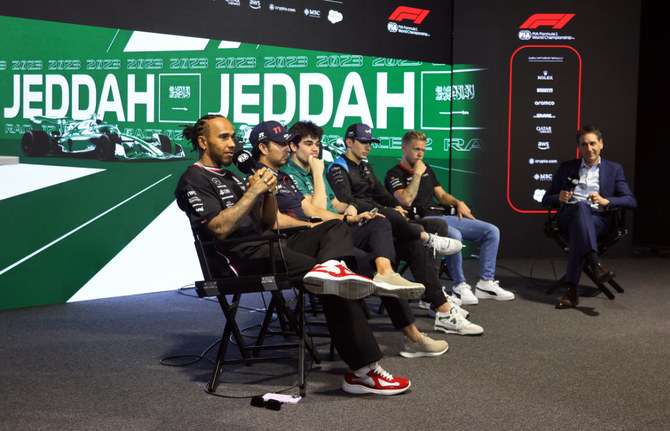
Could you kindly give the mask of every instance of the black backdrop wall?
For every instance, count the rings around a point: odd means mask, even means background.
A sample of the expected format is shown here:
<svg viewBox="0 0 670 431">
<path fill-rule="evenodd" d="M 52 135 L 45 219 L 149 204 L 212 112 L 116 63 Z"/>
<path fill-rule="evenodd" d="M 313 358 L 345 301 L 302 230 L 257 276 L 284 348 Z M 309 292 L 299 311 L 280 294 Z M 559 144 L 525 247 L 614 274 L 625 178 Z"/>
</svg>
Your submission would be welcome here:
<svg viewBox="0 0 670 431">
<path fill-rule="evenodd" d="M 491 0 L 453 1 L 413 1 L 385 2 L 344 0 L 336 3 L 312 0 L 276 2 L 256 1 L 196 1 L 187 3 L 175 0 L 157 3 L 144 0 L 87 1 L 68 0 L 60 2 L 2 2 L 0 15 L 24 17 L 109 27 L 187 35 L 346 53 L 353 53 L 473 66 L 482 71 L 477 90 L 481 127 L 476 138 L 482 149 L 477 156 L 452 167 L 454 172 L 460 170 L 469 172 L 470 193 L 467 198 L 476 215 L 500 226 L 503 236 L 500 254 L 506 256 L 553 255 L 559 252 L 548 246 L 541 232 L 544 217 L 537 202 L 537 191 L 546 187 L 557 162 L 576 155 L 573 134 L 579 124 L 595 124 L 604 131 L 606 146 L 602 155 L 622 163 L 631 184 L 635 188 L 635 153 L 640 14 L 640 1 L 618 0 L 533 2 L 525 0 L 502 2 Z M 304 19 L 314 10 L 326 15 L 334 11 L 344 18 L 338 27 Z M 552 88 L 557 93 L 548 98 L 529 96 L 539 85 L 540 75 L 556 80 L 542 88 Z M 529 109 L 523 104 L 534 102 L 554 102 L 553 109 Z M 456 195 L 461 189 L 458 183 L 464 179 L 452 176 L 449 187 Z M 633 236 L 617 249 L 624 253 L 630 251 Z M 296 14 L 277 14 L 278 8 L 292 9 Z"/>
</svg>

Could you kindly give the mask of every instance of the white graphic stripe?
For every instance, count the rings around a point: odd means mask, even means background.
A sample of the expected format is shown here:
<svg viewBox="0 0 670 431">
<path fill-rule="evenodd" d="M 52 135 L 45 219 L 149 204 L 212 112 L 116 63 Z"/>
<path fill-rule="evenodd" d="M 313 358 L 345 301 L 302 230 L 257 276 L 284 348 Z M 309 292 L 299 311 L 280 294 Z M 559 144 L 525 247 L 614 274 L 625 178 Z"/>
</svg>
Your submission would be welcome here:
<svg viewBox="0 0 670 431">
<path fill-rule="evenodd" d="M 142 52 L 187 51 L 204 51 L 210 39 L 185 36 L 172 35 L 156 33 L 152 33 L 139 31 L 134 31 L 124 49 L 124 52 Z"/>
<path fill-rule="evenodd" d="M 123 201 L 114 206 L 81 225 L 60 237 L 23 258 L 0 271 L 0 275 L 1 275 L 24 262 L 61 241 L 71 235 L 102 217 L 133 199 L 148 190 L 170 177 L 173 174 L 170 174 Z"/>
</svg>

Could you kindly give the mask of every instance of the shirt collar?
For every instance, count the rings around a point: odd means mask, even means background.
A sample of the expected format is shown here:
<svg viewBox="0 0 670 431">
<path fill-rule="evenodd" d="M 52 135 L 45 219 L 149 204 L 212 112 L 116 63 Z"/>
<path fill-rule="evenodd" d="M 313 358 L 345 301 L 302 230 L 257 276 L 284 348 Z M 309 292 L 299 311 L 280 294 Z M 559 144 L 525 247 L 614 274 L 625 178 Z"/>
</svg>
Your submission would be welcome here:
<svg viewBox="0 0 670 431">
<path fill-rule="evenodd" d="M 256 164 L 258 168 L 259 169 L 263 167 L 264 167 L 271 172 L 276 176 L 278 176 L 278 172 L 274 170 L 268 166 L 260 162 L 256 161 Z"/>
<path fill-rule="evenodd" d="M 597 163 L 590 167 L 586 165 L 584 160 L 582 157 L 581 162 L 581 168 L 591 169 L 592 168 L 596 167 L 600 167 L 601 161 L 601 160 L 600 156 L 597 162 Z"/>
<path fill-rule="evenodd" d="M 198 167 L 204 170 L 205 170 L 221 175 L 225 175 L 228 171 L 222 168 L 219 168 L 207 166 L 203 164 L 198 161 L 194 163 L 194 166 Z"/>
<path fill-rule="evenodd" d="M 294 162 L 292 158 L 289 158 L 289 160 L 287 166 L 289 168 L 304 176 L 310 176 L 312 172 L 309 172 L 302 168 L 301 166 Z"/>
</svg>

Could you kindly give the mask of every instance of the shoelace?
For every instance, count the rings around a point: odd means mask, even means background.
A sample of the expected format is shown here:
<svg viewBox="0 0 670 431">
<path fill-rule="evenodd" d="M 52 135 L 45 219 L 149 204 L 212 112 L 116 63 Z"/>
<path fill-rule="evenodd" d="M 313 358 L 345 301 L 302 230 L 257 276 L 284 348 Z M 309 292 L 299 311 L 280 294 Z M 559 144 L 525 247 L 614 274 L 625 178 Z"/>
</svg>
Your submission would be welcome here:
<svg viewBox="0 0 670 431">
<path fill-rule="evenodd" d="M 378 375 L 382 377 L 387 380 L 393 380 L 393 376 L 378 365 L 377 366 L 373 371 L 373 373 Z"/>
<path fill-rule="evenodd" d="M 428 239 L 426 243 L 426 247 L 432 248 L 433 252 L 433 258 L 437 257 L 436 256 L 436 249 L 434 243 L 434 235 L 429 233 L 428 234 Z"/>
</svg>

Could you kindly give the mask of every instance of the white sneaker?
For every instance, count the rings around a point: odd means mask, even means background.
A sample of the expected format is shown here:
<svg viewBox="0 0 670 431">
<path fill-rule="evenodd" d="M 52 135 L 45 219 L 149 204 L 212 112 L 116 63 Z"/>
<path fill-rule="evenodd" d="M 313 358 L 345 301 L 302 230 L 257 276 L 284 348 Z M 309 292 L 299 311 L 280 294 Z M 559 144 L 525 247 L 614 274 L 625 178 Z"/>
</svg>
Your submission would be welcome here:
<svg viewBox="0 0 670 431">
<path fill-rule="evenodd" d="M 348 299 L 358 299 L 366 297 L 373 293 L 376 288 L 375 284 L 371 279 L 357 274 L 348 269 L 345 263 L 332 260 L 322 263 L 324 264 L 317 265 L 304 276 L 303 280 L 303 284 L 306 290 L 317 295 L 328 294 L 339 296 Z"/>
<path fill-rule="evenodd" d="M 433 248 L 435 252 L 441 255 L 446 256 L 455 254 L 461 251 L 462 247 L 462 243 L 458 240 L 440 236 L 433 234 L 428 234 L 429 238 L 425 245 L 430 248 Z"/>
<path fill-rule="evenodd" d="M 448 349 L 448 342 L 441 340 L 433 340 L 424 333 L 421 333 L 421 340 L 417 343 L 412 342 L 409 338 L 404 337 L 403 348 L 400 353 L 401 356 L 408 358 L 413 358 L 427 356 L 438 356 L 444 354 Z"/>
<path fill-rule="evenodd" d="M 391 274 L 381 275 L 378 273 L 375 274 L 373 280 L 376 286 L 376 288 L 373 294 L 381 296 L 386 296 L 404 299 L 411 299 L 419 297 L 424 293 L 425 289 L 423 284 L 408 281 L 399 274 L 395 272 L 389 273 Z"/>
<path fill-rule="evenodd" d="M 452 287 L 452 290 L 455 295 L 461 299 L 463 305 L 474 305 L 478 304 L 478 299 L 472 292 L 472 287 L 465 282 L 462 282 Z"/>
<path fill-rule="evenodd" d="M 455 296 L 449 295 L 445 293 L 445 297 L 449 303 L 454 305 L 456 306 L 460 306 L 463 304 L 462 300 Z"/>
<path fill-rule="evenodd" d="M 435 317 L 434 330 L 446 333 L 454 333 L 460 335 L 481 335 L 484 329 L 480 326 L 472 323 L 461 315 L 456 308 L 452 308 L 448 313 L 444 313 L 438 312 Z"/>
<path fill-rule="evenodd" d="M 505 290 L 500 287 L 498 281 L 488 280 L 480 280 L 476 286 L 475 294 L 477 298 L 484 299 L 493 299 L 501 301 L 506 301 L 515 299 L 515 295 L 511 292 Z"/>
</svg>

